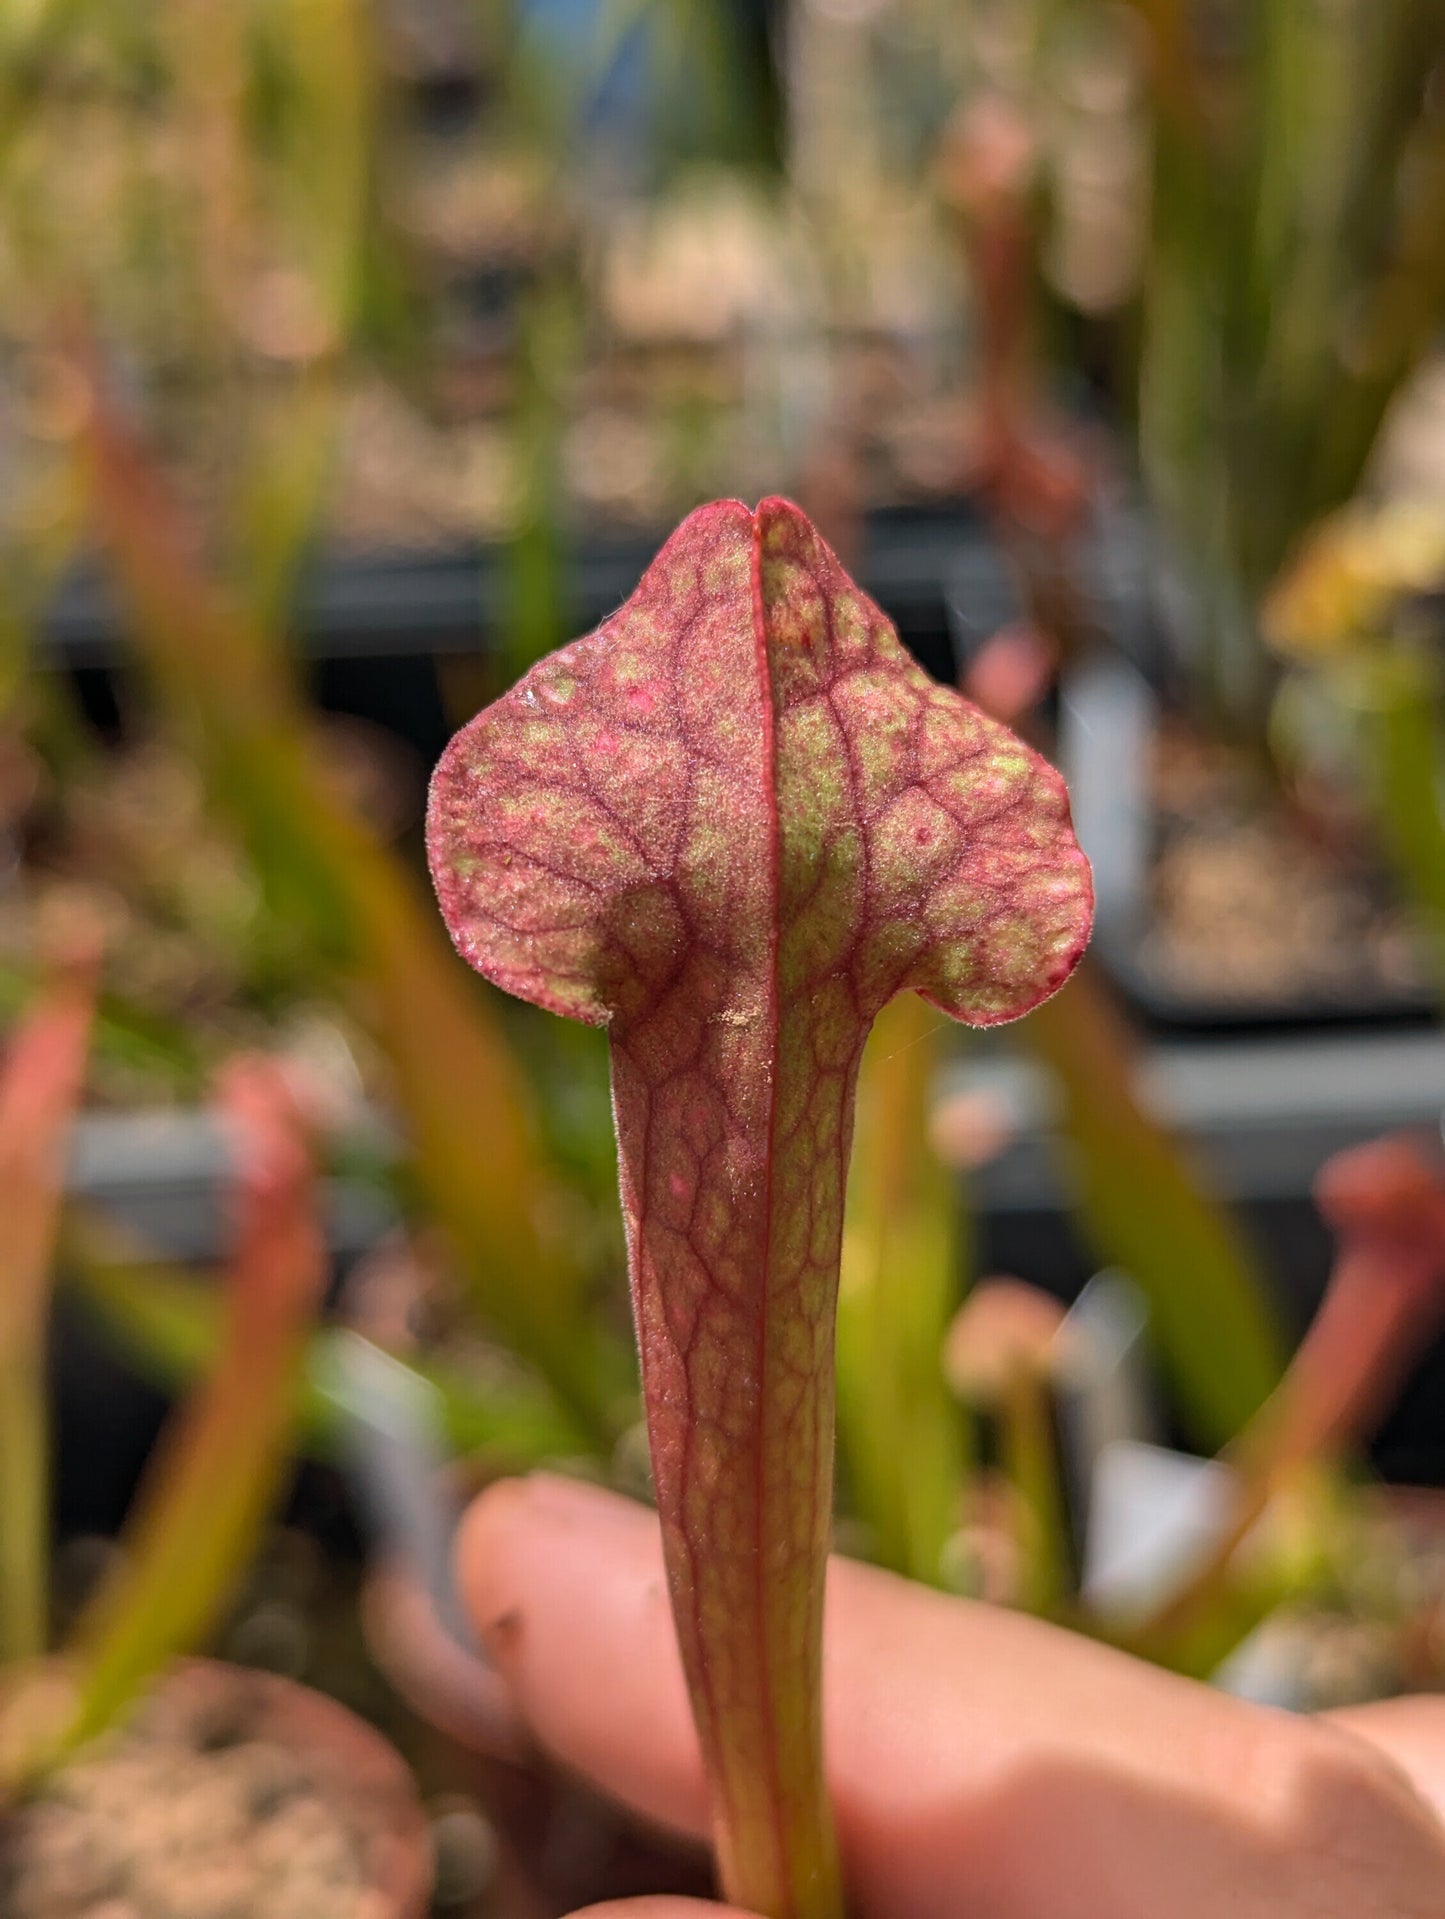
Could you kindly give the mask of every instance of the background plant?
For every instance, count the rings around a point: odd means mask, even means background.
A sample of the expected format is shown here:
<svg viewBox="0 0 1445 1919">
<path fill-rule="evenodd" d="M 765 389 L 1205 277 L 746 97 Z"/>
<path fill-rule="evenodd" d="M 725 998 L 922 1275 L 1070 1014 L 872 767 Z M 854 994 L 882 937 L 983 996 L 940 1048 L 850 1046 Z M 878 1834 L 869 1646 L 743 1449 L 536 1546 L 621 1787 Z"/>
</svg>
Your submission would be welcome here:
<svg viewBox="0 0 1445 1919">
<path fill-rule="evenodd" d="M 99 1581 L 65 1647 L 49 1662 L 49 1618 L 44 1381 L 44 1311 L 59 1221 L 60 1185 L 73 1111 L 82 1091 L 98 954 L 80 933 L 59 977 L 10 1036 L 0 1077 L 0 1166 L 6 1197 L 6 1314 L 0 1335 L 6 1394 L 5 1498 L 0 1533 L 0 1619 L 5 1626 L 3 1684 L 0 1688 L 0 1800 L 31 1786 L 77 1744 L 105 1729 L 175 1654 L 196 1649 L 213 1629 L 256 1548 L 289 1462 L 295 1397 L 291 1381 L 326 1281 L 328 1260 L 318 1221 L 311 1151 L 295 1096 L 276 1064 L 260 1059 L 237 1060 L 229 1070 L 219 1098 L 236 1146 L 235 1249 L 225 1277 L 225 1320 L 205 1377 L 160 1444 L 113 1566 Z"/>
</svg>

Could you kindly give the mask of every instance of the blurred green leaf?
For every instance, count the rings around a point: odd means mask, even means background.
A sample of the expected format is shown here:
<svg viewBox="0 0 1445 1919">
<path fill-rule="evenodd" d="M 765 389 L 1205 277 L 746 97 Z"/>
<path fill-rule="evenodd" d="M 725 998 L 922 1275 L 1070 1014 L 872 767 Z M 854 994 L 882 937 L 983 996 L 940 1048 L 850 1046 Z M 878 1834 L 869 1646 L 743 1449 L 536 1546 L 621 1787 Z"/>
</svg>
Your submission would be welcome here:
<svg viewBox="0 0 1445 1919">
<path fill-rule="evenodd" d="M 102 994 L 97 1001 L 92 1028 L 91 1055 L 98 1061 L 143 1071 L 177 1093 L 193 1092 L 200 1084 L 203 1070 L 200 1050 L 193 1035 L 181 1024 L 134 1007 L 114 995 Z M 0 960 L 0 1018 L 18 1014 L 36 987 L 33 969 Z"/>
<path fill-rule="evenodd" d="M 1002 1463 L 1017 1510 L 1018 1602 L 1021 1608 L 1041 1617 L 1058 1617 L 1064 1609 L 1071 1581 L 1071 1557 L 1060 1456 L 1053 1421 L 1053 1402 L 1047 1381 L 1020 1367 L 1004 1389 L 1002 1409 Z"/>
<path fill-rule="evenodd" d="M 1426 953 L 1436 990 L 1445 997 L 1445 727 L 1442 723 L 1439 670 L 1433 657 L 1400 648 L 1359 662 L 1344 674 L 1348 698 L 1362 722 L 1374 803 L 1385 849 L 1422 921 Z"/>
<path fill-rule="evenodd" d="M 944 1544 L 960 1524 L 966 1478 L 962 1418 L 945 1385 L 942 1369 L 943 1338 L 961 1285 L 960 1204 L 954 1182 L 932 1151 L 928 1135 L 929 1100 L 943 1018 L 914 994 L 906 994 L 885 1009 L 870 1034 L 860 1072 L 854 1148 L 847 1194 L 837 1328 L 839 1437 L 858 1514 L 867 1523 L 881 1563 L 930 1584 L 941 1583 Z"/>
<path fill-rule="evenodd" d="M 581 316 L 576 290 L 566 275 L 553 269 L 519 307 L 512 431 L 522 483 L 518 528 L 506 548 L 507 611 L 504 648 L 506 664 L 515 677 L 566 640 L 569 617 L 564 588 L 568 573 L 560 520 L 562 443 L 567 421 L 566 392 L 569 375 L 576 371 L 581 341 Z"/>
<path fill-rule="evenodd" d="M 275 627 L 283 620 L 293 594 L 298 567 L 317 519 L 332 461 L 340 399 L 333 382 L 322 374 L 306 380 L 280 415 L 255 433 L 248 463 L 236 483 L 242 562 L 240 588 L 257 623 Z"/>
<path fill-rule="evenodd" d="M 71 1205 L 61 1230 L 61 1279 L 97 1318 L 143 1375 L 168 1392 L 183 1389 L 214 1363 L 223 1334 L 223 1302 L 213 1277 L 158 1261 L 106 1221 Z M 499 1471 L 520 1469 L 567 1456 L 575 1446 L 576 1433 L 547 1392 L 524 1376 L 502 1374 L 479 1381 L 457 1362 L 408 1356 L 403 1362 L 437 1393 L 448 1449 Z M 328 1352 L 341 1333 L 322 1327 L 308 1338 L 294 1409 L 297 1443 L 313 1456 L 338 1462 L 345 1455 L 338 1410 L 321 1383 L 335 1374 Z"/>
<path fill-rule="evenodd" d="M 1239 11 L 1228 36 L 1206 46 L 1181 0 L 1133 0 L 1149 26 L 1156 101 L 1154 191 L 1139 373 L 1140 445 L 1149 486 L 1195 565 L 1194 584 L 1202 599 L 1201 650 L 1205 678 L 1233 718 L 1262 721 L 1270 669 L 1253 624 L 1258 601 L 1304 528 L 1354 494 L 1391 400 L 1436 343 L 1445 302 L 1445 127 L 1424 81 L 1445 57 L 1445 17 L 1433 0 L 1403 0 L 1393 7 L 1321 7 L 1294 0 Z"/>
<path fill-rule="evenodd" d="M 1284 1352 L 1265 1281 L 1243 1236 L 1226 1211 L 1211 1198 L 1179 1145 L 1140 1103 L 1134 1087 L 1132 1038 L 1086 959 L 1067 987 L 1023 1022 L 1020 1035 L 1051 1071 L 1061 1096 L 1063 1138 L 1083 1225 L 1100 1262 L 1126 1270 L 1148 1296 L 1153 1337 L 1176 1390 L 1192 1437 L 1211 1452 L 1226 1444 L 1256 1412 L 1282 1375 Z"/>
</svg>

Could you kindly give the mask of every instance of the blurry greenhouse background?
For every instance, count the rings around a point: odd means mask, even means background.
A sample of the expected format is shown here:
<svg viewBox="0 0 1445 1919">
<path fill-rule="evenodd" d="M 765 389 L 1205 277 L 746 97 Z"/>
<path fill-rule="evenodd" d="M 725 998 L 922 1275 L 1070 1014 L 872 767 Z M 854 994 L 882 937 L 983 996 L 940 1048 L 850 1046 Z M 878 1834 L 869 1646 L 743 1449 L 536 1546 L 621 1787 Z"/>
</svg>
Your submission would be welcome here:
<svg viewBox="0 0 1445 1919">
<path fill-rule="evenodd" d="M 0 1021 L 18 1025 L 82 927 L 103 952 L 88 1072 L 59 1221 L 47 1395 L 15 1387 L 0 1412 L 0 1530 L 31 1506 L 49 1433 L 53 1625 L 68 1620 L 106 1559 L 170 1397 L 219 1364 L 230 1151 L 206 1104 L 216 1071 L 238 1050 L 278 1056 L 321 1125 L 329 1278 L 284 1408 L 302 1472 L 276 1529 L 218 1507 L 214 1646 L 316 1681 L 384 1720 L 434 1792 L 503 1815 L 428 1720 L 409 1650 L 360 1654 L 364 1564 L 400 1566 L 447 1611 L 446 1546 L 460 1487 L 550 1460 L 646 1495 L 602 1039 L 498 996 L 453 957 L 426 885 L 421 829 L 428 773 L 451 732 L 535 659 L 614 610 L 679 517 L 717 495 L 796 497 L 927 667 L 1012 723 L 1064 768 L 1099 891 L 1094 954 L 1075 983 L 1014 1034 L 962 1034 L 918 1004 L 890 1009 L 865 1064 L 840 1316 L 841 1544 L 919 1577 L 1124 1634 L 1108 1608 L 1125 1588 L 1158 1630 L 1144 1650 L 1208 1672 L 1268 1615 L 1313 1622 L 1269 1684 L 1303 1696 L 1445 1681 L 1445 1507 L 1384 1508 L 1376 1481 L 1445 1487 L 1445 1349 L 1422 1317 L 1363 1420 L 1205 1626 L 1149 1611 L 1177 1548 L 1144 1481 L 1096 1475 L 1110 1443 L 1184 1471 L 1250 1426 L 1327 1287 L 1333 1244 L 1310 1187 L 1329 1155 L 1402 1128 L 1437 1150 L 1445 1085 L 1445 758 L 1440 683 L 1445 536 L 1445 16 L 1425 0 L 163 0 L 23 0 L 0 23 Z M 1043 1425 L 1022 1429 L 945 1337 L 972 1279 L 1008 1272 L 1068 1309 Z M 13 1384 L 39 1363 L 17 1335 L 0 1368 Z"/>
</svg>

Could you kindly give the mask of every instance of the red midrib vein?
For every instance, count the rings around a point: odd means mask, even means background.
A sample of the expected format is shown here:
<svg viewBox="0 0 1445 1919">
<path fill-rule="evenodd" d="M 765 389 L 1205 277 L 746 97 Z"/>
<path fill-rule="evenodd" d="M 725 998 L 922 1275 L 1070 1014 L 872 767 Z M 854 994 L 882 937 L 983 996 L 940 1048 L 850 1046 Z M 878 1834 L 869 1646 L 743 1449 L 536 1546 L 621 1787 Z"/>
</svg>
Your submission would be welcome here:
<svg viewBox="0 0 1445 1919">
<path fill-rule="evenodd" d="M 769 1447 L 768 1340 L 774 1251 L 776 1126 L 779 1091 L 780 992 L 781 828 L 777 805 L 776 728 L 762 583 L 762 515 L 755 512 L 751 525 L 751 581 L 754 644 L 764 737 L 763 769 L 767 818 L 769 823 L 767 888 L 773 909 L 768 918 L 768 1051 L 772 1066 L 767 1108 L 767 1129 L 764 1178 L 765 1260 L 757 1295 L 757 1438 L 754 1467 L 758 1538 L 755 1542 L 754 1603 L 759 1637 L 760 1703 L 769 1781 L 768 1797 L 780 1869 L 786 1872 L 789 1852 L 777 1770 L 777 1741 L 773 1702 L 773 1659 L 767 1627 L 768 1558 L 764 1548 L 769 1536 Z"/>
</svg>

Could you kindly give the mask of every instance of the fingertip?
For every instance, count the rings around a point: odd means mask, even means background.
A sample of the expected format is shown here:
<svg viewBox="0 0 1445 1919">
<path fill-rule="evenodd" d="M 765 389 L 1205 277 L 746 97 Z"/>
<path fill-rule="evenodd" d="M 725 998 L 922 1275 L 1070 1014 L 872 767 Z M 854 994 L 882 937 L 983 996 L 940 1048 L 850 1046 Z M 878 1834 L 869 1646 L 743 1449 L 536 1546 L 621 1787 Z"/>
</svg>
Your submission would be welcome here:
<svg viewBox="0 0 1445 1919">
<path fill-rule="evenodd" d="M 649 1515 L 635 1503 L 588 1482 L 540 1472 L 526 1477 L 498 1480 L 474 1498 L 457 1529 L 456 1568 L 459 1587 L 471 1617 L 486 1639 L 504 1656 L 515 1633 L 517 1604 L 537 1578 L 560 1568 L 567 1585 L 618 1562 L 619 1554 L 638 1549 L 649 1530 Z"/>
<path fill-rule="evenodd" d="M 646 1816 L 677 1830 L 699 1834 L 706 1830 L 706 1795 L 673 1632 L 655 1514 L 598 1486 L 546 1475 L 495 1484 L 474 1501 L 458 1530 L 458 1581 L 465 1603 L 533 1734 L 558 1760 L 595 1780 Z"/>
<path fill-rule="evenodd" d="M 513 1561 L 527 1506 L 527 1481 L 509 1478 L 492 1484 L 474 1498 L 461 1518 L 454 1550 L 456 1579 L 466 1610 L 484 1639 L 490 1642 L 506 1612 L 505 1594 L 514 1572 Z"/>
</svg>

